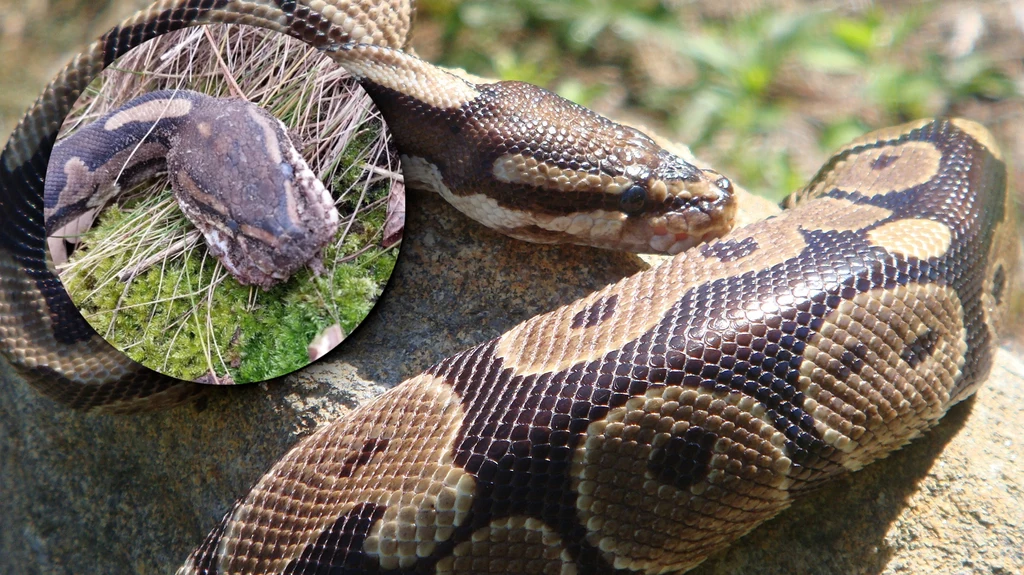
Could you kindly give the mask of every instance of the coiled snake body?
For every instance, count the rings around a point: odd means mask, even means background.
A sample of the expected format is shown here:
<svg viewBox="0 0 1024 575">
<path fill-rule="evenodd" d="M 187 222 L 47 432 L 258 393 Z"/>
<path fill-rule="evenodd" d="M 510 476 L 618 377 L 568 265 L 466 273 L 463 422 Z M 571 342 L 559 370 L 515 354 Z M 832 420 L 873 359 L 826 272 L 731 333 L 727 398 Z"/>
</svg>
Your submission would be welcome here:
<svg viewBox="0 0 1024 575">
<path fill-rule="evenodd" d="M 668 572 L 685 570 L 787 506 L 794 495 L 883 457 L 935 423 L 952 405 L 970 395 L 987 378 L 1005 309 L 1017 246 L 1005 169 L 992 139 L 980 126 L 961 120 L 926 121 L 872 133 L 840 150 L 782 215 L 735 231 L 564 307 L 532 319 L 489 342 L 447 359 L 301 442 L 267 473 L 190 558 L 180 573 L 317 573 L 336 572 L 535 573 Z M 602 244 L 607 237 L 645 238 L 650 249 L 681 250 L 697 236 L 716 235 L 731 208 L 727 179 L 666 154 L 640 135 L 519 84 L 473 85 L 389 47 L 402 47 L 410 13 L 404 2 L 391 12 L 364 3 L 200 1 L 160 3 L 106 36 L 58 77 L 16 131 L 0 162 L 4 222 L 0 259 L 3 352 L 27 381 L 77 407 L 132 408 L 134 400 L 173 404 L 197 388 L 162 379 L 122 360 L 83 325 L 42 260 L 41 179 L 58 122 L 87 81 L 116 56 L 154 34 L 189 24 L 223 20 L 262 25 L 322 46 L 360 77 L 386 115 L 414 181 L 439 191 L 460 208 L 514 235 Z M 584 149 L 580 158 L 551 147 L 578 135 L 557 123 L 567 120 L 583 126 L 601 150 Z M 534 186 L 582 197 L 587 211 L 566 208 L 561 201 L 521 200 L 516 193 Z M 471 150 L 454 148 L 464 140 L 481 142 Z M 629 230 L 642 217 L 651 232 Z M 461 157 L 487 163 L 466 169 Z"/>
</svg>

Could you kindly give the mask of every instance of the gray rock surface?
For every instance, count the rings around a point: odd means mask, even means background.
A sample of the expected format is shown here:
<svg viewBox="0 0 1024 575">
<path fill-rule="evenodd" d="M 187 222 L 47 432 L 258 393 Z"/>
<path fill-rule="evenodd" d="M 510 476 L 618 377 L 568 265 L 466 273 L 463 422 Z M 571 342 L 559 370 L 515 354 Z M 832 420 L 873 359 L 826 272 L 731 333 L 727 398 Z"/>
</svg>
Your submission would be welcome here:
<svg viewBox="0 0 1024 575">
<path fill-rule="evenodd" d="M 130 416 L 85 415 L 63 409 L 10 377 L 9 367 L 0 362 L 0 573 L 170 573 L 256 479 L 301 436 L 445 356 L 495 336 L 524 319 L 567 302 L 642 267 L 633 256 L 583 248 L 534 246 L 508 240 L 465 219 L 434 197 L 410 193 L 409 220 L 402 255 L 391 285 L 367 320 L 341 347 L 315 366 L 276 383 L 217 390 L 197 403 L 161 413 Z M 956 407 L 935 430 L 907 448 L 804 499 L 695 571 L 703 575 L 726 573 L 964 573 L 991 574 L 1024 572 L 1024 440 L 1018 435 L 1024 421 L 1024 369 L 1019 352 L 1003 351 L 992 381 L 973 399 Z"/>
</svg>

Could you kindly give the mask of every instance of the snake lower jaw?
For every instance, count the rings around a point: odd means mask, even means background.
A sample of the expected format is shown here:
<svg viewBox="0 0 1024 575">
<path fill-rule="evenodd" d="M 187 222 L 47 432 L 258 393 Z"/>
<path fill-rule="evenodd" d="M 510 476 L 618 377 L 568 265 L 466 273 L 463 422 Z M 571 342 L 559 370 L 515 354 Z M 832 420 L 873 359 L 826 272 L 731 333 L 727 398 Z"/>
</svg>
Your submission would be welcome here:
<svg viewBox="0 0 1024 575">
<path fill-rule="evenodd" d="M 648 237 L 644 246 L 633 251 L 641 253 L 650 253 L 675 255 L 706 242 L 722 237 L 732 230 L 736 221 L 736 207 L 734 198 L 730 197 L 714 210 L 694 210 L 689 213 L 676 214 L 666 220 L 661 218 L 649 224 Z"/>
<path fill-rule="evenodd" d="M 670 255 L 676 255 L 703 243 L 713 240 L 727 233 L 729 229 L 725 229 L 693 234 L 684 232 L 678 233 L 666 233 L 653 236 L 649 242 L 650 248 L 646 252 Z"/>
</svg>

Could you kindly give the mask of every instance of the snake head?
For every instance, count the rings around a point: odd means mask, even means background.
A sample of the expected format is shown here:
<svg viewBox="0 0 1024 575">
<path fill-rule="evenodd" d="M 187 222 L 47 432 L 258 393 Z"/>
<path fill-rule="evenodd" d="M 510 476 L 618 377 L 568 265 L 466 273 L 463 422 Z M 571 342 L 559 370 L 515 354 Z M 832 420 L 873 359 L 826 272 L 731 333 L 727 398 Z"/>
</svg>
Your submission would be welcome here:
<svg viewBox="0 0 1024 575">
<path fill-rule="evenodd" d="M 504 233 L 520 239 L 543 243 L 571 243 L 639 253 L 677 254 L 698 244 L 726 234 L 733 226 L 737 208 L 732 182 L 714 170 L 702 169 L 666 151 L 649 147 L 653 142 L 642 140 L 645 145 L 632 153 L 623 153 L 621 148 L 584 166 L 582 161 L 551 157 L 528 150 L 502 156 L 494 164 L 493 175 L 496 180 L 515 184 L 518 195 L 530 198 L 527 209 L 511 210 L 494 203 L 492 212 L 504 211 L 504 217 L 489 216 Z"/>
<path fill-rule="evenodd" d="M 476 179 L 469 188 L 484 190 L 495 200 L 491 210 L 505 213 L 476 218 L 514 237 L 542 243 L 572 243 L 640 253 L 676 254 L 706 240 L 726 234 L 732 227 L 737 208 L 731 181 L 713 170 L 703 169 L 667 150 L 639 130 L 612 121 L 536 86 L 515 82 L 504 82 L 488 86 L 468 109 L 481 111 L 479 125 L 459 133 L 474 135 L 482 142 L 491 142 L 479 163 L 488 167 L 488 180 Z M 543 119 L 529 122 L 519 120 L 532 112 Z"/>
<path fill-rule="evenodd" d="M 724 235 L 732 228 L 737 208 L 732 182 L 714 170 L 699 168 L 677 156 L 663 150 L 658 156 L 657 165 L 644 180 L 638 181 L 620 195 L 620 211 L 626 216 L 622 221 L 622 242 L 637 246 L 633 251 L 653 253 L 677 254 L 702 242 Z"/>
<path fill-rule="evenodd" d="M 587 191 L 603 200 L 599 204 L 558 216 L 545 216 L 539 209 L 535 214 L 536 226 L 505 232 L 534 242 L 548 240 L 552 231 L 562 234 L 555 241 L 580 244 L 639 253 L 677 254 L 698 244 L 726 234 L 733 226 L 737 208 L 733 187 L 730 180 L 713 170 L 700 168 L 665 150 L 651 151 L 644 139 L 643 153 L 617 153 L 616 158 L 631 158 L 632 162 L 585 177 L 594 187 Z M 542 165 L 537 167 L 548 178 L 560 179 L 565 175 L 555 168 L 546 168 Z M 538 227 L 544 231 L 531 236 Z M 547 179 L 539 185 L 550 185 Z"/>
<path fill-rule="evenodd" d="M 669 152 L 640 131 L 608 119 L 540 87 L 517 81 L 475 83 L 402 52 L 376 46 L 344 45 L 331 55 L 357 76 L 389 124 L 402 158 L 404 176 L 411 187 L 436 191 L 458 209 L 488 227 L 517 238 L 540 243 L 570 243 L 642 253 L 678 253 L 702 241 L 723 235 L 732 227 L 736 206 L 730 181 L 714 171 L 702 169 Z"/>
</svg>

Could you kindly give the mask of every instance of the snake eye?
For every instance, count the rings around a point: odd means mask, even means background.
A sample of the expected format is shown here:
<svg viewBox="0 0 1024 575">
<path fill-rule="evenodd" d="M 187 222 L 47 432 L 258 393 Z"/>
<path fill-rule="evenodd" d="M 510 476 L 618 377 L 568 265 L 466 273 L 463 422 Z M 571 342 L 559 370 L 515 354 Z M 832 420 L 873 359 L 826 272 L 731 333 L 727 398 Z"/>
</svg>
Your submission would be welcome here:
<svg viewBox="0 0 1024 575">
<path fill-rule="evenodd" d="M 643 211 L 646 203 L 647 192 L 643 186 L 637 185 L 633 185 L 623 192 L 620 198 L 620 210 L 628 215 L 636 215 Z"/>
</svg>

